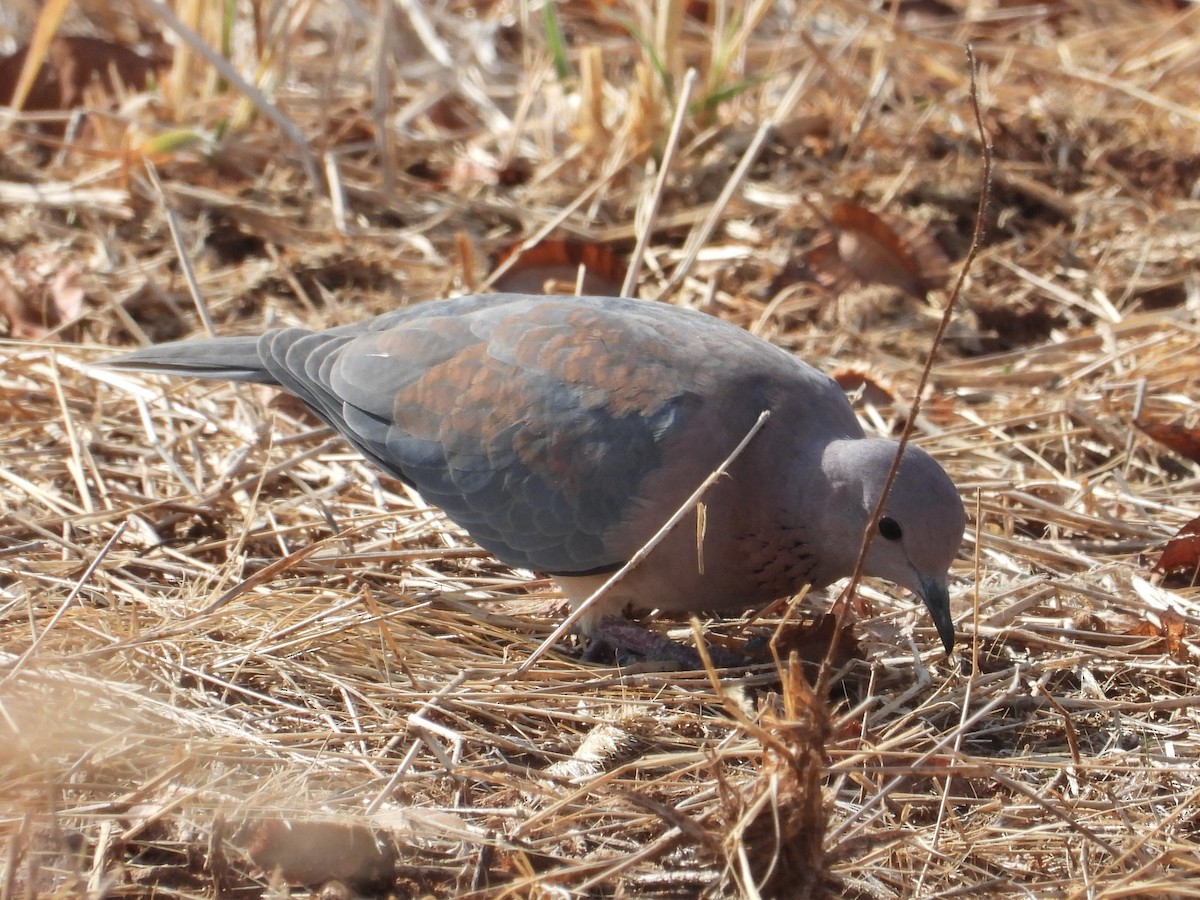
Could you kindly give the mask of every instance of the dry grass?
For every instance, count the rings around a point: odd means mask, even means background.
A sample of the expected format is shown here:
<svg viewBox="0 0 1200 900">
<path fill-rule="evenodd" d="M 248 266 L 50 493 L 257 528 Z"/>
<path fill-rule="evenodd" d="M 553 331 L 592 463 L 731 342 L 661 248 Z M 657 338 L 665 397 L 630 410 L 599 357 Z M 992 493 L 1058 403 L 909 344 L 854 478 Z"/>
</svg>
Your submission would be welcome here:
<svg viewBox="0 0 1200 900">
<path fill-rule="evenodd" d="M 155 101 L 132 98 L 57 143 L 25 120 L 0 136 L 0 286 L 52 301 L 82 287 L 85 307 L 41 341 L 5 340 L 0 355 L 0 898 L 41 895 L 275 896 L 336 878 L 355 891 L 444 896 L 1200 897 L 1200 730 L 1196 586 L 1164 584 L 1149 569 L 1159 547 L 1200 507 L 1200 468 L 1163 451 L 1130 425 L 1135 416 L 1196 422 L 1200 384 L 1200 6 L 1067 0 L 1023 7 L 987 2 L 932 20 L 855 3 L 748 4 L 745 20 L 717 1 L 708 24 L 640 4 L 564 3 L 557 10 L 577 83 L 556 75 L 539 11 L 524 4 L 403 4 L 356 19 L 343 4 L 280 4 L 258 33 L 239 20 L 229 58 L 293 134 L 194 54 L 179 51 Z M 922 364 L 945 294 L 924 303 L 876 285 L 830 297 L 808 281 L 777 278 L 820 234 L 817 210 L 843 196 L 923 222 L 955 259 L 964 254 L 981 185 L 963 45 L 970 38 L 981 60 L 980 98 L 999 167 L 987 238 L 934 369 L 916 437 L 951 470 L 972 514 L 954 601 L 964 647 L 950 662 L 911 600 L 866 586 L 855 633 L 861 651 L 814 697 L 793 661 L 738 677 L 622 672 L 551 654 L 520 680 L 511 674 L 562 616 L 551 583 L 500 566 L 415 496 L 382 479 L 294 405 L 264 390 L 96 373 L 84 365 L 132 339 L 162 339 L 199 327 L 163 211 L 173 209 L 206 312 L 224 334 L 287 321 L 319 326 L 483 285 L 493 252 L 551 230 L 629 251 L 653 196 L 659 198 L 638 291 L 733 319 L 829 370 L 857 366 L 894 391 L 898 408 L 862 409 L 872 428 L 895 429 Z M 699 68 L 667 179 L 654 191 L 674 112 L 658 64 L 681 86 L 684 66 Z M 105 37 L 136 29 L 133 11 L 95 2 L 74 13 Z M 1170 611 L 1184 619 L 1180 646 L 1130 632 Z M 199 38 L 219 47 L 219 4 L 196 4 Z M 734 168 L 765 121 L 775 125 L 739 182 Z M 161 138 L 166 128 L 191 130 L 182 147 Z M 709 634 L 740 631 L 738 622 L 704 622 Z M 142 27 L 164 29 L 146 3 Z M 145 175 L 152 156 L 162 192 Z"/>
</svg>

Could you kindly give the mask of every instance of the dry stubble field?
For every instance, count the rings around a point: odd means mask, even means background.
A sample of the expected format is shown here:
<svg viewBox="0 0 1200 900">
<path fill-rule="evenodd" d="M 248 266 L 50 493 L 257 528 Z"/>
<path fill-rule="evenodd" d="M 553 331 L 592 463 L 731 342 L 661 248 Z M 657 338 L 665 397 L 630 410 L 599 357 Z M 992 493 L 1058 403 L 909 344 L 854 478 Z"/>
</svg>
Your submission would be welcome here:
<svg viewBox="0 0 1200 900">
<path fill-rule="evenodd" d="M 1194 545 L 1168 573 L 1155 568 L 1169 539 L 1200 514 L 1200 463 L 1180 450 L 1200 423 L 1200 6 L 1182 2 L 640 3 L 570 0 L 547 10 L 530 2 L 191 4 L 78 2 L 57 22 L 55 4 L 18 0 L 0 11 L 0 50 L 57 32 L 47 63 L 72 90 L 49 90 L 0 130 L 0 644 L 0 896 L 282 896 L 289 894 L 497 897 L 1200 897 L 1200 726 Z M 281 323 L 322 326 L 441 296 L 559 278 L 567 291 L 582 259 L 594 290 L 616 293 L 634 260 L 638 296 L 702 309 L 744 326 L 843 378 L 870 430 L 900 429 L 931 350 L 935 356 L 913 436 L 952 472 L 970 513 L 952 592 L 960 649 L 946 660 L 926 616 L 898 591 L 868 582 L 853 605 L 852 641 L 816 681 L 833 591 L 751 619 L 700 622 L 714 642 L 780 630 L 781 659 L 745 673 L 633 673 L 578 662 L 568 646 L 513 674 L 560 619 L 563 603 L 548 580 L 497 564 L 419 497 L 377 475 L 300 408 L 267 390 L 108 373 L 86 367 L 117 348 L 201 331 L 246 332 Z M 977 103 L 995 163 L 982 240 L 936 351 L 933 338 L 969 248 L 986 171 L 971 96 L 968 42 L 978 59 Z M 11 97 L 20 62 L 0 68 L 0 92 Z M 1149 437 L 1156 426 L 1173 426 L 1176 450 Z"/>
</svg>

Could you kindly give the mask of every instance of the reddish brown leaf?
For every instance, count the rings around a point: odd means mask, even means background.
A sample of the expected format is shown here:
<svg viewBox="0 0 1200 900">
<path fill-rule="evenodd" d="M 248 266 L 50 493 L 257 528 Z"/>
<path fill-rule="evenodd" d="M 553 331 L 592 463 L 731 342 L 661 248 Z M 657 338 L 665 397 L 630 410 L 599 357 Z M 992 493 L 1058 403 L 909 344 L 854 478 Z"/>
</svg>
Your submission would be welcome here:
<svg viewBox="0 0 1200 900">
<path fill-rule="evenodd" d="M 951 392 L 934 394 L 921 403 L 923 416 L 935 425 L 945 427 L 957 421 L 959 413 L 955 395 Z"/>
<path fill-rule="evenodd" d="M 98 84 L 106 95 L 115 96 L 122 90 L 138 91 L 145 90 L 152 78 L 170 63 L 164 55 L 147 58 L 126 47 L 93 37 L 75 36 L 60 36 L 53 39 L 23 106 L 25 111 L 62 111 L 74 109 L 82 104 L 86 90 L 93 84 Z M 26 45 L 0 62 L 0 105 L 9 105 L 28 51 Z"/>
<path fill-rule="evenodd" d="M 426 113 L 431 123 L 440 131 L 450 133 L 459 133 L 478 125 L 478 118 L 475 114 L 474 110 L 460 93 L 448 93 L 430 105 Z"/>
<path fill-rule="evenodd" d="M 1200 572 L 1200 516 L 1183 526 L 1168 543 L 1155 567 L 1156 571 L 1167 574 L 1177 572 L 1189 573 L 1195 578 Z"/>
<path fill-rule="evenodd" d="M 625 267 L 614 251 L 607 246 L 575 240 L 549 239 L 523 252 L 518 245 L 500 253 L 496 261 L 497 268 L 515 255 L 520 254 L 492 284 L 495 291 L 525 293 L 574 293 L 579 269 L 585 269 L 582 292 L 587 295 L 616 296 L 620 293 L 625 274 Z"/>
<path fill-rule="evenodd" d="M 823 235 L 804 256 L 804 262 L 812 276 L 821 287 L 835 295 L 841 294 L 855 283 L 858 279 L 854 271 L 844 262 L 839 254 L 835 237 L 831 235 Z M 789 271 L 795 266 L 788 266 Z"/>
<path fill-rule="evenodd" d="M 1148 620 L 1144 620 L 1124 633 L 1126 636 L 1143 637 L 1156 637 L 1160 634 L 1158 627 Z"/>
<path fill-rule="evenodd" d="M 1134 425 L 1153 439 L 1181 456 L 1194 462 L 1200 462 L 1200 428 L 1192 428 L 1179 421 L 1168 423 L 1145 422 L 1140 420 L 1135 420 Z"/>
<path fill-rule="evenodd" d="M 1162 615 L 1162 630 L 1167 652 L 1171 657 L 1181 662 L 1186 661 L 1187 652 L 1183 642 L 1186 623 L 1182 616 L 1173 610 L 1167 610 Z"/>
<path fill-rule="evenodd" d="M 1159 614 L 1160 625 L 1156 625 L 1152 622 L 1145 620 L 1125 633 L 1130 636 L 1161 638 L 1147 646 L 1143 652 L 1148 655 L 1168 655 L 1180 663 L 1186 662 L 1188 657 L 1187 647 L 1184 643 L 1187 622 L 1177 612 L 1168 609 Z"/>
<path fill-rule="evenodd" d="M 861 393 L 861 403 L 882 408 L 890 407 L 895 401 L 895 395 L 892 387 L 883 383 L 862 368 L 851 366 L 835 370 L 831 376 L 847 394 Z"/>
<path fill-rule="evenodd" d="M 806 258 L 821 283 L 833 292 L 840 292 L 854 279 L 866 283 L 878 283 L 891 285 L 915 297 L 922 298 L 930 290 L 942 286 L 948 279 L 948 259 L 936 242 L 922 227 L 893 214 L 877 214 L 856 203 L 841 201 L 836 203 L 830 215 L 831 234 L 811 249 Z"/>
</svg>

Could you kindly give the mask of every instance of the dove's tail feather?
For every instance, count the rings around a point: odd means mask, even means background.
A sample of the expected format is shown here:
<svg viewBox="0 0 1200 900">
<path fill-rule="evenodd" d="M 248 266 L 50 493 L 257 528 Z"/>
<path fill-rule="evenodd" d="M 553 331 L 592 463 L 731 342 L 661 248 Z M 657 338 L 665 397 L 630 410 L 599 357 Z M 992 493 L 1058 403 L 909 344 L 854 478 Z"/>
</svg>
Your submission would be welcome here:
<svg viewBox="0 0 1200 900">
<path fill-rule="evenodd" d="M 186 340 L 153 345 L 98 363 L 105 367 L 146 372 L 277 385 L 278 381 L 267 370 L 258 351 L 258 336 L 236 336 L 207 339 Z"/>
</svg>

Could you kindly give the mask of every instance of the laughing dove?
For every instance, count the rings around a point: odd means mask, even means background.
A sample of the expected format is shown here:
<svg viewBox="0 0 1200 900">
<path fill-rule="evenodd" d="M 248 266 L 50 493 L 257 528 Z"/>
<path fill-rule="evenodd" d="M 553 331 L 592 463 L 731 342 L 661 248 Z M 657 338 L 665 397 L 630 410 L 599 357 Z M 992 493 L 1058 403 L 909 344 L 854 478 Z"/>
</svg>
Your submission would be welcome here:
<svg viewBox="0 0 1200 900">
<path fill-rule="evenodd" d="M 660 303 L 616 298 L 496 294 L 417 304 L 355 324 L 318 331 L 283 327 L 255 336 L 192 340 L 148 347 L 104 363 L 119 368 L 269 384 L 289 390 L 382 470 L 415 488 L 501 561 L 552 575 L 577 606 L 643 546 L 748 433 L 764 409 L 771 417 L 703 498 L 703 522 L 698 530 L 695 510 L 584 615 L 577 627 L 586 635 L 599 635 L 603 622 L 631 607 L 668 612 L 747 609 L 792 594 L 805 584 L 820 588 L 853 572 L 864 534 L 898 447 L 893 440 L 866 437 L 837 383 L 786 352 L 716 317 Z M 924 600 L 948 653 L 955 642 L 946 577 L 964 536 L 965 512 L 956 488 L 939 464 L 918 447 L 907 446 L 866 560 L 865 573 L 902 585 Z"/>
</svg>

